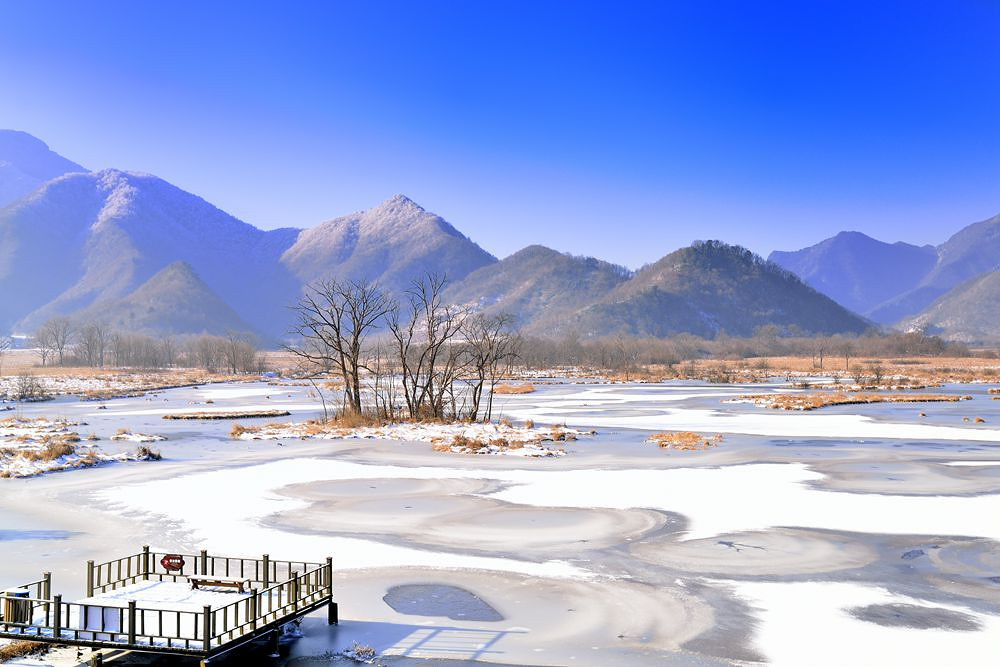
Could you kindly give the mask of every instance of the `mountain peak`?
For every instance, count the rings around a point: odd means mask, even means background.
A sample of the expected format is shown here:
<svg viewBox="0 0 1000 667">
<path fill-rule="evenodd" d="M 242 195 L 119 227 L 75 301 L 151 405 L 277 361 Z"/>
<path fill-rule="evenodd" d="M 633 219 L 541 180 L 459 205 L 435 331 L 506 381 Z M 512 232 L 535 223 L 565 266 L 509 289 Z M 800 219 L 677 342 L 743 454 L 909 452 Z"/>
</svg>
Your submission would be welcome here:
<svg viewBox="0 0 1000 667">
<path fill-rule="evenodd" d="M 187 281 L 191 281 L 200 283 L 201 279 L 193 268 L 188 262 L 181 260 L 170 263 L 154 275 L 150 280 L 178 279 Z"/>
<path fill-rule="evenodd" d="M 418 215 L 422 213 L 426 213 L 425 209 L 408 197 L 402 194 L 396 194 L 375 207 L 370 212 L 376 215 L 384 214 L 391 211 L 396 214 L 413 215 Z"/>
</svg>

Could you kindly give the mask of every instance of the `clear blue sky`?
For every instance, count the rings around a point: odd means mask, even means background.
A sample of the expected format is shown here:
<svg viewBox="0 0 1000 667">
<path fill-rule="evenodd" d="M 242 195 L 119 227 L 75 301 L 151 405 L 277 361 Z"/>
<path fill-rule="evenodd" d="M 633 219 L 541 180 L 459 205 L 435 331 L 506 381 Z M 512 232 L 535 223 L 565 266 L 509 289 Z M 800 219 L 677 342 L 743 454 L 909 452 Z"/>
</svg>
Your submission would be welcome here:
<svg viewBox="0 0 1000 667">
<path fill-rule="evenodd" d="M 306 226 L 377 203 L 400 191 L 441 215 L 499 257 L 533 242 L 637 267 L 695 239 L 720 238 L 762 252 L 808 245 L 845 228 L 886 239 L 938 243 L 960 227 L 1000 212 L 1000 5 L 991 0 L 956 2 L 457 2 L 250 3 L 56 2 L 0 1 L 0 126 L 28 131 L 89 168 L 117 167 L 152 172 L 261 227 Z"/>
</svg>

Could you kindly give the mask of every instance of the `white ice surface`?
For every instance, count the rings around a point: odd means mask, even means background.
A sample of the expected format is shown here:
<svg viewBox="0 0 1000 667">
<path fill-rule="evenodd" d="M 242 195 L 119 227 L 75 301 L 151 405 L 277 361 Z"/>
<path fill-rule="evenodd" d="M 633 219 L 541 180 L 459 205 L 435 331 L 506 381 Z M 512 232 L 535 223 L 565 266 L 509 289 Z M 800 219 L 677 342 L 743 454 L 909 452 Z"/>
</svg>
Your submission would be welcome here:
<svg viewBox="0 0 1000 667">
<path fill-rule="evenodd" d="M 958 461 L 944 462 L 945 465 L 961 467 L 995 466 L 1000 466 L 1000 460 L 987 461 L 979 460 L 969 460 L 965 461 Z"/>
<path fill-rule="evenodd" d="M 588 572 L 562 560 L 534 563 L 512 559 L 459 555 L 408 548 L 359 539 L 298 534 L 261 525 L 260 520 L 277 512 L 292 511 L 307 505 L 304 501 L 281 496 L 271 491 L 292 484 L 320 480 L 353 479 L 360 477 L 412 477 L 433 478 L 448 476 L 433 468 L 387 468 L 384 475 L 381 468 L 326 460 L 297 459 L 247 467 L 221 470 L 107 489 L 97 493 L 98 497 L 115 505 L 124 514 L 134 516 L 135 511 L 161 516 L 165 507 L 170 507 L 169 519 L 177 522 L 180 529 L 193 531 L 195 540 L 203 547 L 216 552 L 253 554 L 268 544 L 273 557 L 280 557 L 276 549 L 297 560 L 320 560 L 333 555 L 336 569 L 359 569 L 375 567 L 407 566 L 496 570 L 551 577 L 588 577 Z M 417 475 L 409 474 L 414 470 L 422 471 Z"/>
<path fill-rule="evenodd" d="M 246 412 L 259 412 L 273 410 L 296 411 L 317 411 L 321 409 L 319 405 L 312 403 L 283 403 L 277 401 L 267 404 L 230 406 L 208 405 L 195 405 L 177 406 L 168 408 L 127 409 L 136 403 L 124 402 L 118 404 L 106 403 L 108 409 L 86 414 L 90 418 L 116 416 L 147 416 L 186 413 L 213 413 Z M 238 421 L 239 417 L 233 420 Z"/>
<path fill-rule="evenodd" d="M 845 439 L 862 439 L 961 440 L 1000 442 L 1000 429 L 986 428 L 969 428 L 924 424 L 913 424 L 878 421 L 866 416 L 854 414 L 825 414 L 766 411 L 749 411 L 658 408 L 650 403 L 673 400 L 669 394 L 656 394 L 650 397 L 579 392 L 575 395 L 505 403 L 503 407 L 504 414 L 519 419 L 532 419 L 541 423 L 567 421 L 567 415 L 581 411 L 587 415 L 578 419 L 568 418 L 575 427 L 631 428 L 645 430 L 687 430 L 717 433 L 737 433 L 778 437 L 835 437 Z M 619 415 L 601 416 L 593 413 L 620 410 Z M 629 400 L 617 400 L 623 396 Z"/>
<path fill-rule="evenodd" d="M 843 582 L 816 582 L 786 583 L 731 581 L 730 585 L 755 608 L 760 624 L 756 630 L 755 642 L 771 665 L 797 667 L 807 665 L 815 667 L 837 666 L 878 667 L 905 665 L 909 667 L 954 665 L 971 666 L 997 665 L 1000 647 L 1000 617 L 983 615 L 955 605 L 935 604 L 890 593 L 883 588 Z M 888 627 L 857 619 L 848 614 L 847 609 L 885 603 L 897 603 L 944 608 L 972 616 L 983 625 L 980 631 L 958 631 Z"/>
<path fill-rule="evenodd" d="M 272 396 L 279 397 L 287 395 L 288 388 L 273 386 L 263 386 L 265 387 L 256 386 L 224 385 L 198 390 L 198 395 L 205 400 L 222 400 L 263 396 Z"/>
<path fill-rule="evenodd" d="M 351 568 L 385 565 L 436 565 L 444 567 L 475 567 L 567 576 L 582 574 L 576 567 L 561 563 L 531 564 L 508 560 L 446 555 L 377 544 L 362 540 L 295 535 L 259 525 L 260 519 L 276 512 L 298 509 L 304 502 L 276 495 L 273 490 L 292 484 L 315 481 L 390 478 L 442 479 L 446 478 L 489 479 L 509 483 L 509 487 L 489 497 L 531 506 L 662 509 L 683 514 L 690 521 L 688 539 L 781 526 L 796 526 L 875 533 L 983 536 L 1000 540 L 1000 495 L 960 496 L 903 496 L 846 493 L 812 488 L 804 483 L 823 476 L 801 464 L 755 464 L 708 468 L 597 470 L 495 470 L 367 465 L 329 459 L 293 459 L 247 467 L 206 472 L 104 490 L 99 497 L 120 506 L 123 512 L 161 513 L 163 507 L 171 507 L 170 515 L 211 547 L 255 553 L 260 544 L 285 544 L 298 559 L 337 555 L 338 567 Z"/>
</svg>

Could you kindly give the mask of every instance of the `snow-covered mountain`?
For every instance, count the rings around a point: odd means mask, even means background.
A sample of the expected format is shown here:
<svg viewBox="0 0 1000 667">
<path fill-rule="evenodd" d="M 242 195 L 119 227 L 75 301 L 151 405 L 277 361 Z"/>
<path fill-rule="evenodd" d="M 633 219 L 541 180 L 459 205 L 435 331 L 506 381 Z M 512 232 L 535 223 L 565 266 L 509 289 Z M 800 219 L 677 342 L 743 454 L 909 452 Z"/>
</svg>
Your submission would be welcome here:
<svg viewBox="0 0 1000 667">
<path fill-rule="evenodd" d="M 397 195 L 373 208 L 331 220 L 300 232 L 295 242 L 281 257 L 281 263 L 303 283 L 334 276 L 375 281 L 388 290 L 398 293 L 406 289 L 412 280 L 430 271 L 440 271 L 446 273 L 450 281 L 458 281 L 474 270 L 497 261 L 495 257 L 485 251 L 439 216 L 427 211 L 403 195 Z"/>
<path fill-rule="evenodd" d="M 683 248 L 633 274 L 622 267 L 591 258 L 566 255 L 541 246 L 529 246 L 500 262 L 439 216 L 399 194 L 370 209 L 330 220 L 308 229 L 260 230 L 153 175 L 109 169 L 92 173 L 58 155 L 29 134 L 0 131 L 0 191 L 18 197 L 0 211 L 0 331 L 30 332 L 52 315 L 102 320 L 114 327 L 153 333 L 218 333 L 238 326 L 273 340 L 286 335 L 292 319 L 291 309 L 307 283 L 326 278 L 373 280 L 396 296 L 425 273 L 447 274 L 450 284 L 446 297 L 455 302 L 517 315 L 526 332 L 541 335 L 602 335 L 619 332 L 659 337 L 676 333 L 749 335 L 765 323 L 806 332 L 863 332 L 872 325 L 777 266 L 741 248 L 713 242 Z M 858 233 L 844 233 L 806 250 L 773 255 L 819 290 L 863 312 L 874 312 L 903 298 L 912 314 L 966 279 L 1000 267 L 1000 216 L 966 228 L 937 248 L 882 243 Z"/>
<path fill-rule="evenodd" d="M 292 244 L 299 230 L 282 229 L 264 232 L 231 216 L 199 198 L 152 175 L 106 169 L 100 172 L 68 174 L 55 179 L 0 212 L 0 289 L 8 296 L 0 313 L 1 325 L 29 332 L 50 316 L 76 313 L 96 302 L 124 298 L 167 265 L 181 260 L 191 266 L 209 288 L 233 308 L 247 323 L 268 335 L 281 335 L 290 320 L 286 306 L 295 299 L 301 285 L 279 262 L 280 254 Z"/>
<path fill-rule="evenodd" d="M 85 168 L 51 151 L 45 143 L 29 134 L 13 130 L 0 130 L 0 208 L 30 193 L 47 181 L 67 173 L 76 172 L 87 172 Z"/>
</svg>

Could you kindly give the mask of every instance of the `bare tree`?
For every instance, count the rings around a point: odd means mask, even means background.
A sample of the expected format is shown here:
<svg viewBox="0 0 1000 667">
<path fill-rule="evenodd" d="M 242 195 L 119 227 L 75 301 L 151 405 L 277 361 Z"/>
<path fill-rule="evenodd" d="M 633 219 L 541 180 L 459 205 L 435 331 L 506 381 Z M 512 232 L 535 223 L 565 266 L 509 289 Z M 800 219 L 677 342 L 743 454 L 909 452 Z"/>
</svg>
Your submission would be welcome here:
<svg viewBox="0 0 1000 667">
<path fill-rule="evenodd" d="M 376 284 L 365 281 L 350 281 L 327 280 L 310 285 L 294 309 L 298 317 L 293 332 L 302 338 L 301 344 L 284 348 L 297 356 L 311 368 L 321 372 L 331 371 L 341 376 L 345 386 L 345 408 L 359 415 L 362 411 L 361 374 L 365 368 L 362 354 L 366 338 L 374 331 L 394 304 Z"/>
<path fill-rule="evenodd" d="M 400 373 L 400 369 L 398 361 L 392 353 L 392 346 L 380 342 L 368 350 L 366 364 L 369 371 L 369 387 L 373 402 L 376 416 L 382 419 L 393 420 L 399 418 L 398 384 L 396 380 Z"/>
<path fill-rule="evenodd" d="M 484 390 L 487 396 L 483 419 L 488 422 L 492 417 L 494 389 L 502 374 L 509 371 L 517 356 L 520 339 L 513 330 L 513 316 L 506 314 L 500 314 L 493 316 L 478 314 L 466 319 L 464 333 L 469 361 L 470 406 L 468 416 L 470 420 L 478 420 Z"/>
<path fill-rule="evenodd" d="M 160 350 L 162 358 L 163 366 L 167 368 L 171 368 L 175 365 L 177 358 L 177 345 L 175 339 L 168 336 L 160 341 Z"/>
<path fill-rule="evenodd" d="M 224 361 L 231 374 L 256 372 L 262 369 L 263 364 L 256 346 L 252 341 L 250 334 L 228 331 L 223 339 L 219 339 L 218 345 L 221 350 Z"/>
<path fill-rule="evenodd" d="M 422 279 L 413 281 L 406 293 L 406 306 L 393 308 L 387 315 L 389 330 L 394 340 L 400 367 L 404 398 L 411 418 L 441 418 L 445 416 L 445 399 L 450 398 L 454 414 L 454 382 L 462 369 L 463 351 L 456 343 L 468 312 L 466 309 L 444 304 L 441 295 L 448 281 L 444 275 L 428 274 Z"/>
<path fill-rule="evenodd" d="M 75 330 L 69 318 L 60 316 L 50 319 L 41 326 L 36 335 L 40 350 L 42 350 L 43 366 L 47 357 L 54 354 L 60 366 L 64 363 L 66 351 L 73 339 Z"/>
<path fill-rule="evenodd" d="M 78 338 L 78 353 L 89 366 L 96 367 L 105 367 L 105 355 L 111 339 L 111 333 L 103 324 L 96 322 L 91 322 L 81 328 Z"/>
<path fill-rule="evenodd" d="M 615 365 L 620 367 L 625 375 L 624 379 L 627 383 L 630 379 L 630 373 L 634 368 L 638 359 L 638 353 L 635 340 L 623 334 L 619 334 L 615 338 L 612 358 L 616 361 Z"/>
</svg>

